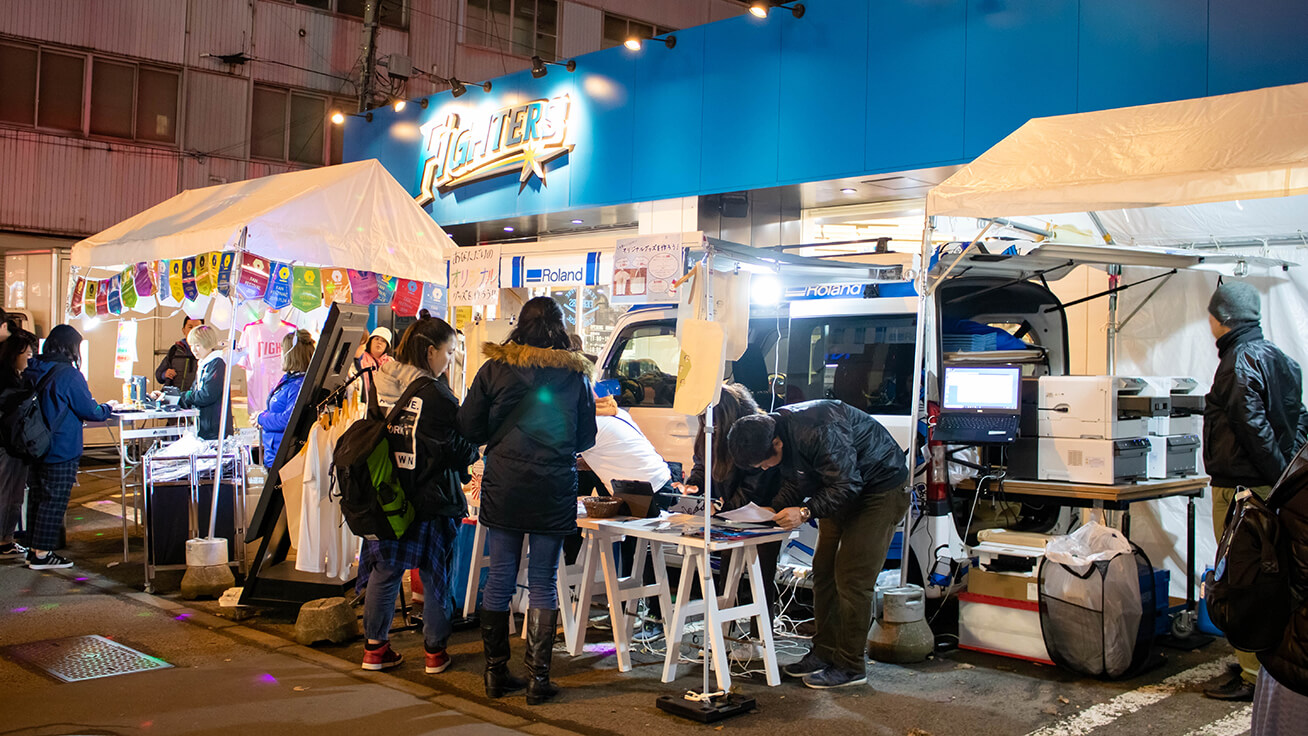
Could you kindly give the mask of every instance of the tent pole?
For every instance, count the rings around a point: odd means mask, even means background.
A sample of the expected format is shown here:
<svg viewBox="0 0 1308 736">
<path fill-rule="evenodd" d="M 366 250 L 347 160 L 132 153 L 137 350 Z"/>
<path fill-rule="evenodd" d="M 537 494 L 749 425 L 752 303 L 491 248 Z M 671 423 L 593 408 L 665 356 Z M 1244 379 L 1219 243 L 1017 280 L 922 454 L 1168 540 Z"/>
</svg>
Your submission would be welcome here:
<svg viewBox="0 0 1308 736">
<path fill-rule="evenodd" d="M 715 401 L 711 399 L 705 411 L 705 428 L 704 527 L 704 550 L 703 559 L 705 578 L 701 580 L 701 591 L 705 600 L 705 624 L 704 639 L 705 651 L 701 696 L 708 699 L 710 692 L 710 663 L 715 662 L 711 632 L 716 624 L 712 615 L 713 606 L 709 605 L 712 569 L 710 562 L 712 499 L 714 463 L 714 417 Z M 712 323 L 715 319 L 712 279 L 714 245 L 707 244 L 705 260 L 705 278 L 706 318 Z M 735 554 L 745 554 L 743 548 Z"/>
<path fill-rule="evenodd" d="M 1108 305 L 1108 320 L 1106 342 L 1106 374 L 1113 375 L 1116 371 L 1116 357 L 1115 353 L 1117 333 L 1120 327 L 1117 321 L 1118 298 L 1115 292 L 1110 294 Z M 1103 224 L 1101 219 L 1096 211 L 1088 211 L 1088 215 L 1103 241 L 1110 246 L 1116 245 L 1115 241 Z M 1120 282 L 1121 272 L 1121 266 L 1117 264 L 1108 265 L 1109 283 L 1110 290 L 1116 288 Z"/>
<path fill-rule="evenodd" d="M 223 393 L 220 406 L 220 422 L 218 438 L 217 465 L 215 470 L 207 539 L 214 539 L 224 461 L 224 450 L 229 412 L 228 408 L 230 399 L 234 352 L 233 348 L 235 339 L 237 312 L 241 299 L 235 281 L 231 280 L 229 288 L 233 307 L 228 333 Z M 233 270 L 239 269 L 241 260 L 245 250 L 248 228 L 243 226 L 233 262 Z"/>
<path fill-rule="evenodd" d="M 910 416 L 909 446 L 907 459 L 909 471 L 908 478 L 908 491 L 913 494 L 916 483 L 916 458 L 919 451 L 918 440 L 918 423 L 925 412 L 925 403 L 922 398 L 925 365 L 925 324 L 928 311 L 927 303 L 930 296 L 927 288 L 932 236 L 932 218 L 928 213 L 924 222 L 922 246 L 916 279 L 918 302 L 911 405 L 914 411 Z M 902 521 L 900 586 L 908 586 L 913 506 L 910 502 L 910 507 Z"/>
</svg>

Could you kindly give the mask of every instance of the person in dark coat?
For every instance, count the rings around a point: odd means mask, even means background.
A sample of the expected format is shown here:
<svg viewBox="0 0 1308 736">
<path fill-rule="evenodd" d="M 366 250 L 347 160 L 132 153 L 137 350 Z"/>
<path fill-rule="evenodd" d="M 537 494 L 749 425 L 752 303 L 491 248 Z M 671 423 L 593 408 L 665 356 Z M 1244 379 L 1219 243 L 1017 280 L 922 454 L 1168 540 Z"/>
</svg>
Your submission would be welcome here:
<svg viewBox="0 0 1308 736">
<path fill-rule="evenodd" d="M 477 449 L 458 432 L 458 401 L 445 381 L 439 379 L 452 362 L 457 341 L 454 329 L 441 319 L 425 318 L 411 324 L 401 338 L 395 359 L 382 365 L 374 375 L 379 400 L 392 406 L 404 398 L 419 380 L 429 379 L 416 390 L 394 422 L 388 424 L 388 442 L 395 460 L 399 483 L 416 512 L 414 521 L 399 540 L 364 540 L 360 562 L 359 586 L 366 587 L 364 625 L 367 641 L 362 666 L 365 670 L 383 670 L 399 665 L 404 658 L 389 645 L 389 633 L 405 570 L 417 568 L 424 590 L 423 630 L 426 674 L 439 674 L 451 664 L 446 648 L 451 629 L 451 570 L 458 527 L 468 511 L 461 479 L 478 457 Z"/>
<path fill-rule="evenodd" d="M 1205 402 L 1203 448 L 1205 469 L 1212 478 L 1212 509 L 1215 538 L 1221 540 L 1228 512 L 1238 487 L 1247 487 L 1265 501 L 1275 483 L 1304 442 L 1308 424 L 1308 414 L 1302 401 L 1302 376 L 1300 366 L 1264 337 L 1260 326 L 1261 300 L 1257 290 L 1246 282 L 1230 281 L 1218 285 L 1208 305 L 1210 327 L 1218 348 L 1219 364 Z M 1258 658 L 1252 653 L 1236 651 L 1241 673 L 1204 692 L 1209 698 L 1249 702 L 1253 697 L 1259 669 Z"/>
<path fill-rule="evenodd" d="M 314 352 L 315 344 L 311 334 L 306 330 L 301 329 L 284 337 L 282 341 L 282 364 L 283 376 L 270 395 L 267 404 L 267 409 L 256 417 L 256 424 L 260 427 L 263 445 L 263 465 L 269 469 L 273 464 L 284 433 L 290 422 L 303 382 Z"/>
<path fill-rule="evenodd" d="M 866 647 L 872 616 L 875 585 L 897 525 L 909 509 L 908 470 L 904 453 L 888 431 L 871 416 L 840 401 L 819 400 L 782 407 L 775 413 L 742 417 L 730 430 L 729 447 L 736 463 L 760 469 L 780 466 L 781 488 L 774 501 L 775 523 L 790 530 L 813 518 L 819 519 L 819 540 L 813 559 L 815 631 L 812 650 L 799 662 L 783 669 L 791 677 L 802 677 L 805 685 L 819 690 L 866 683 Z"/>
<path fill-rule="evenodd" d="M 183 338 L 174 343 L 156 369 L 155 377 L 161 387 L 174 387 L 184 391 L 190 389 L 197 376 L 197 359 L 186 340 L 193 328 L 204 324 L 204 319 L 195 319 L 184 316 L 183 329 Z"/>
<path fill-rule="evenodd" d="M 29 479 L 27 521 L 29 546 L 27 561 L 31 569 L 70 568 L 74 563 L 54 552 L 63 529 L 64 518 L 83 452 L 83 422 L 108 420 L 117 402 L 98 403 L 92 398 L 87 381 L 80 369 L 80 349 L 83 337 L 72 326 L 64 324 L 51 329 L 39 359 L 30 361 L 24 376 L 38 387 L 39 403 L 51 434 L 51 444 L 46 456 L 32 467 Z"/>
<path fill-rule="evenodd" d="M 192 388 L 184 393 L 178 403 L 184 409 L 199 409 L 197 425 L 198 435 L 202 440 L 218 440 L 221 420 L 220 407 L 222 402 L 226 377 L 226 367 L 221 348 L 221 336 L 218 330 L 208 325 L 202 325 L 193 329 L 188 336 L 188 342 L 199 361 L 196 381 Z M 226 434 L 231 436 L 234 432 L 229 392 L 226 408 Z"/>
<path fill-rule="evenodd" d="M 1293 609 L 1279 645 L 1257 655 L 1261 665 L 1253 699 L 1252 726 L 1251 736 L 1289 736 L 1302 733 L 1308 718 L 1308 448 L 1301 448 L 1270 494 L 1269 504 L 1277 509 L 1280 529 L 1282 558 L 1285 563 L 1292 595 Z"/>
<path fill-rule="evenodd" d="M 557 565 L 563 541 L 576 527 L 577 454 L 592 447 L 596 438 L 595 402 L 590 379 L 592 364 L 582 353 L 571 350 L 560 306 L 548 296 L 527 301 L 508 340 L 502 345 L 487 343 L 482 350 L 487 359 L 475 378 L 458 416 L 464 435 L 477 444 L 487 443 L 478 522 L 486 526 L 490 563 L 482 600 L 481 622 L 486 662 L 485 682 L 488 697 L 497 697 L 523 686 L 507 669 L 509 603 L 515 590 L 524 536 L 529 543 L 527 645 L 528 705 L 546 701 L 558 693 L 548 678 L 559 607 L 556 590 Z"/>
<path fill-rule="evenodd" d="M 23 458 L 13 456 L 0 447 L 0 559 L 21 558 L 26 556 L 27 548 L 15 540 L 15 533 L 22 514 L 22 508 L 28 482 L 29 466 Z M 16 328 L 0 345 L 0 412 L 7 412 L 25 397 L 33 386 L 23 375 L 38 345 L 36 335 Z"/>
</svg>

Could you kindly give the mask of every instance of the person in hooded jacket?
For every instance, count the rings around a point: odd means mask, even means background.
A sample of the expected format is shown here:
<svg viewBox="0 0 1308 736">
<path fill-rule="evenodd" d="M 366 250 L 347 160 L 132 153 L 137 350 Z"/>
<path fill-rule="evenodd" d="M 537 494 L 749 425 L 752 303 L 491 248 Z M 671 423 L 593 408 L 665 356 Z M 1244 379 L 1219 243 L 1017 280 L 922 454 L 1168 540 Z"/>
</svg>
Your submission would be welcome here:
<svg viewBox="0 0 1308 736">
<path fill-rule="evenodd" d="M 1216 340 L 1219 362 L 1210 391 L 1205 398 L 1203 448 L 1205 469 L 1212 478 L 1212 512 L 1215 537 L 1220 540 L 1224 532 L 1227 514 L 1238 488 L 1246 487 L 1264 500 L 1304 441 L 1308 426 L 1308 414 L 1302 401 L 1302 374 L 1299 365 L 1263 336 L 1260 323 L 1261 301 L 1257 290 L 1246 282 L 1230 281 L 1218 285 L 1208 305 L 1210 327 Z M 1259 660 L 1253 653 L 1236 651 L 1239 668 L 1228 680 L 1205 691 L 1205 695 L 1213 699 L 1243 701 L 1252 700 L 1259 671 Z"/>
<path fill-rule="evenodd" d="M 404 657 L 389 646 L 389 633 L 405 570 L 417 568 L 424 590 L 423 630 L 426 674 L 440 674 L 451 665 L 446 648 L 451 629 L 450 576 L 458 527 L 468 511 L 461 478 L 478 458 L 477 448 L 460 434 L 457 424 L 458 400 L 442 377 L 453 359 L 456 342 L 455 330 L 441 319 L 427 318 L 411 323 L 398 344 L 396 359 L 382 365 L 375 375 L 379 401 L 392 406 L 404 399 L 405 407 L 388 427 L 388 441 L 396 463 L 399 483 L 416 516 L 400 540 L 364 540 L 360 561 L 358 586 L 366 588 L 364 618 L 366 642 L 362 667 L 366 670 L 385 670 L 400 664 Z"/>
<path fill-rule="evenodd" d="M 160 386 L 174 387 L 184 391 L 190 389 L 197 377 L 197 360 L 186 339 L 194 328 L 204 324 L 204 319 L 196 319 L 186 316 L 183 325 L 183 337 L 172 345 L 156 369 L 155 376 Z"/>
<path fill-rule="evenodd" d="M 267 409 L 256 417 L 256 424 L 260 427 L 263 444 L 263 465 L 270 469 L 274 461 L 283 436 L 290 422 L 303 382 L 314 352 L 315 344 L 311 334 L 306 330 L 301 329 L 284 337 L 282 343 L 282 364 L 283 376 L 270 395 L 267 404 Z"/>
<path fill-rule="evenodd" d="M 0 446 L 0 559 L 24 558 L 28 549 L 15 540 L 15 533 L 22 514 L 22 506 L 28 482 L 29 470 L 27 462 L 22 458 L 11 455 Z M 0 412 L 7 412 L 30 391 L 32 385 L 23 375 L 37 347 L 37 338 L 32 333 L 16 328 L 0 345 Z"/>
<path fill-rule="evenodd" d="M 799 662 L 782 668 L 788 676 L 799 678 L 811 689 L 828 689 L 866 683 L 866 648 L 873 610 L 874 589 L 896 527 L 909 508 L 908 471 L 905 454 L 884 426 L 867 413 L 836 400 L 818 400 L 782 407 L 775 412 L 742 417 L 729 430 L 730 454 L 737 464 L 763 470 L 780 467 L 781 487 L 773 501 L 774 521 L 784 529 L 793 529 L 813 518 L 819 519 L 819 537 L 812 564 L 815 625 L 812 650 Z"/>
<path fill-rule="evenodd" d="M 30 361 L 24 377 L 38 387 L 39 405 L 51 434 L 51 444 L 46 456 L 32 466 L 29 479 L 27 521 L 29 548 L 27 555 L 28 567 L 38 570 L 72 567 L 73 563 L 54 551 L 63 530 L 65 513 L 76 478 L 83 449 L 83 422 L 108 420 L 117 402 L 98 403 L 93 399 L 86 379 L 79 368 L 82 337 L 71 325 L 63 324 L 53 328 L 47 337 L 39 359 Z"/>
<path fill-rule="evenodd" d="M 559 603 L 556 590 L 557 566 L 564 539 L 576 529 L 577 454 L 593 446 L 596 438 L 595 402 L 590 379 L 593 364 L 581 353 L 572 350 L 559 304 L 549 297 L 536 297 L 524 304 L 516 326 L 503 345 L 488 343 L 482 349 L 487 360 L 476 375 L 459 415 L 459 424 L 470 441 L 486 444 L 479 522 L 486 527 L 490 561 L 482 599 L 481 626 L 485 656 L 485 684 L 488 697 L 499 697 L 525 685 L 509 673 L 508 617 L 510 600 L 515 590 L 524 536 L 529 544 L 527 640 L 525 663 L 529 674 L 527 703 L 533 705 L 552 699 L 558 692 L 549 677 Z"/>
</svg>

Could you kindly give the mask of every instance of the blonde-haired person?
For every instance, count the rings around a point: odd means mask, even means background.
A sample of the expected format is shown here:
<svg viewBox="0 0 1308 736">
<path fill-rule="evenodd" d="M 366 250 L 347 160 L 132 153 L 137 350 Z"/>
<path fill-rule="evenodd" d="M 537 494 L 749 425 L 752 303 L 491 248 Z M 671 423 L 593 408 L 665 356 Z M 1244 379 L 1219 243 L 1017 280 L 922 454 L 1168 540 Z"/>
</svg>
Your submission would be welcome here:
<svg viewBox="0 0 1308 736">
<path fill-rule="evenodd" d="M 222 334 L 210 325 L 200 325 L 192 330 L 187 337 L 187 342 L 198 361 L 197 378 L 191 389 L 184 392 L 178 404 L 185 409 L 199 409 L 199 415 L 197 424 L 199 438 L 206 440 L 216 440 L 219 436 L 221 417 L 220 413 L 224 390 L 226 367 L 221 348 Z M 230 399 L 229 395 L 226 407 L 227 417 L 225 432 L 229 435 L 234 433 Z"/>
<path fill-rule="evenodd" d="M 314 339 L 307 330 L 300 329 L 285 336 L 282 341 L 282 364 L 283 376 L 268 398 L 267 409 L 256 417 L 256 424 L 262 429 L 263 453 L 263 464 L 271 469 L 284 433 L 288 426 L 315 349 Z"/>
</svg>

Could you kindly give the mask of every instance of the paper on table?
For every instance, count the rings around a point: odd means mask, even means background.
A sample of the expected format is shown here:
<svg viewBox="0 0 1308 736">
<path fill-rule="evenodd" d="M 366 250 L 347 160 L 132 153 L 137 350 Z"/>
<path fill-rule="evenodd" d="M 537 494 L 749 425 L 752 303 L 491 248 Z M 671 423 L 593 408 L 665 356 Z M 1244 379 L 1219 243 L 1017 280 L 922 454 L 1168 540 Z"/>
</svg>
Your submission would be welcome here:
<svg viewBox="0 0 1308 736">
<path fill-rule="evenodd" d="M 773 521 L 774 513 L 768 510 L 758 506 L 751 501 L 749 504 L 734 510 L 725 512 L 718 514 L 720 518 L 732 521 L 758 523 Z"/>
</svg>

